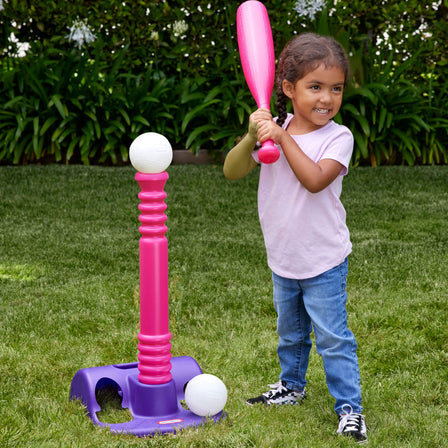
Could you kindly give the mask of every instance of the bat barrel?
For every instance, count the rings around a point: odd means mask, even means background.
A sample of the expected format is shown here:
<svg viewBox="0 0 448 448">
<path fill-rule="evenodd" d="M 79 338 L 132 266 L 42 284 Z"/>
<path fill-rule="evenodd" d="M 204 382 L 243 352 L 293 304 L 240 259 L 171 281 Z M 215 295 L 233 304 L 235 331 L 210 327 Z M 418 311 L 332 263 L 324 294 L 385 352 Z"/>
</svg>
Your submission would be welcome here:
<svg viewBox="0 0 448 448">
<path fill-rule="evenodd" d="M 247 0 L 238 7 L 237 14 L 237 30 L 238 44 L 243 72 L 249 88 L 259 108 L 264 107 L 270 110 L 270 101 L 274 85 L 275 75 L 275 59 L 274 48 L 270 23 L 266 8 L 262 3 L 256 0 Z M 279 152 L 271 140 L 263 143 L 259 153 L 259 158 L 262 163 L 274 163 L 279 157 Z"/>
<path fill-rule="evenodd" d="M 269 19 L 266 8 L 261 2 L 254 0 L 250 0 L 241 4 L 237 11 L 237 27 L 238 43 L 243 72 L 250 90 L 259 107 L 269 107 L 270 100 L 274 84 L 275 74 L 275 56 L 271 29 Z"/>
</svg>

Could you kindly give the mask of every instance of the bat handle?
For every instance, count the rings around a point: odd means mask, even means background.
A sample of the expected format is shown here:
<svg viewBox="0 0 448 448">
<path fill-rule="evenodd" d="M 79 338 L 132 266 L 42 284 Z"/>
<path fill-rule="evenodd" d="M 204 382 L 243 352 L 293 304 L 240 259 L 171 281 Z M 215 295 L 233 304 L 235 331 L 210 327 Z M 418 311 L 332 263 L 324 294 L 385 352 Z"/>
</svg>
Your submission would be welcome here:
<svg viewBox="0 0 448 448">
<path fill-rule="evenodd" d="M 266 140 L 266 141 L 262 143 L 262 146 L 259 151 L 258 154 L 259 159 L 262 163 L 269 164 L 273 163 L 277 161 L 280 155 L 278 148 L 276 148 L 272 140 Z"/>
<path fill-rule="evenodd" d="M 265 164 L 271 164 L 277 161 L 280 157 L 280 153 L 277 147 L 275 147 L 273 140 L 266 140 L 262 145 L 258 153 L 259 161 Z M 258 101 L 257 104 L 259 108 L 263 107 L 269 109 L 270 109 L 269 103 L 265 101 Z"/>
</svg>

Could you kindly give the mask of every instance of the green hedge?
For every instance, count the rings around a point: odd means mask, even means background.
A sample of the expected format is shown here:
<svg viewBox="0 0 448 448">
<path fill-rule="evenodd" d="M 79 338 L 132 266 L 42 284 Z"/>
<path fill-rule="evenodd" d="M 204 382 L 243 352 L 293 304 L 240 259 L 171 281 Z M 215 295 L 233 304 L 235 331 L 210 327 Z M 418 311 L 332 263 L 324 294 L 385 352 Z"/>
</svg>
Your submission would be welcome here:
<svg viewBox="0 0 448 448">
<path fill-rule="evenodd" d="M 218 153 L 232 147 L 236 138 L 246 131 L 248 115 L 256 107 L 243 77 L 236 45 L 235 16 L 239 1 L 223 7 L 204 1 L 118 1 L 110 0 L 60 2 L 45 0 L 34 1 L 4 0 L 0 16 L 2 55 L 0 66 L 0 163 L 20 164 L 33 162 L 90 163 L 122 164 L 127 162 L 129 144 L 140 133 L 150 131 L 162 133 L 169 139 L 175 149 L 188 148 L 195 151 L 202 147 Z M 346 48 L 352 57 L 353 78 L 338 119 L 351 128 L 357 140 L 352 164 L 407 163 L 447 163 L 448 123 L 445 112 L 448 105 L 447 61 L 442 42 L 446 42 L 448 25 L 446 20 L 448 0 L 426 5 L 417 0 L 400 1 L 380 6 L 374 1 L 327 0 L 327 8 L 317 12 L 314 19 L 299 15 L 294 6 L 306 6 L 306 1 L 274 1 L 265 2 L 270 17 L 277 55 L 292 34 L 308 30 L 334 35 Z M 96 38 L 79 46 L 67 37 L 75 20 L 86 24 Z M 12 31 L 19 42 L 29 42 L 30 46 L 24 57 L 17 57 L 20 50 L 18 43 L 8 39 Z"/>
</svg>

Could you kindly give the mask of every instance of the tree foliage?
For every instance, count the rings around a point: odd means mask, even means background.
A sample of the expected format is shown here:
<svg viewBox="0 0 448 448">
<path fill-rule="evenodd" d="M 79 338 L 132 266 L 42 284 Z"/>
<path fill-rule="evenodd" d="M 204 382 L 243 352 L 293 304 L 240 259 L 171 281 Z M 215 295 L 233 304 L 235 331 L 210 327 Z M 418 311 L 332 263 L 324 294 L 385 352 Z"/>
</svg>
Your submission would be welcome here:
<svg viewBox="0 0 448 448">
<path fill-rule="evenodd" d="M 218 151 L 228 149 L 245 130 L 249 113 L 256 107 L 243 78 L 236 42 L 236 10 L 240 2 L 218 4 L 206 1 L 78 0 L 63 2 L 52 0 L 2 0 L 0 4 L 0 45 L 1 67 L 0 160 L 17 163 L 49 157 L 57 161 L 69 161 L 122 163 L 126 161 L 129 142 L 140 132 L 148 130 L 164 133 L 176 148 L 187 147 L 193 150 L 203 147 Z M 447 24 L 448 0 L 429 1 L 411 0 L 331 0 L 314 2 L 322 7 L 312 15 L 300 15 L 306 0 L 293 1 L 265 0 L 270 18 L 277 56 L 291 35 L 309 30 L 335 36 L 346 48 L 352 59 L 353 81 L 340 117 L 358 135 L 354 163 L 418 163 L 447 162 L 447 123 L 441 111 L 447 109 Z M 395 88 L 410 83 L 405 90 L 416 106 L 411 129 L 403 129 L 407 120 L 391 120 L 390 135 L 397 144 L 384 148 L 377 144 L 379 131 L 388 143 L 387 126 L 377 126 L 373 117 L 396 113 Z M 76 23 L 83 24 L 96 39 L 91 42 L 74 42 L 69 36 Z M 365 120 L 376 131 L 367 130 Z M 30 45 L 24 55 L 23 43 Z"/>
</svg>

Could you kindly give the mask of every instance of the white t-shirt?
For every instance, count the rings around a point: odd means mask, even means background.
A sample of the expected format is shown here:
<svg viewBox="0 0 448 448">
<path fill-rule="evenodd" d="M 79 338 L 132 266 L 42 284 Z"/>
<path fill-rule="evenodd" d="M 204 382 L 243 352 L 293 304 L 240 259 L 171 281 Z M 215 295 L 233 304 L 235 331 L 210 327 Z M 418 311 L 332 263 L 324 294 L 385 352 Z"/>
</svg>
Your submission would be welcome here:
<svg viewBox="0 0 448 448">
<path fill-rule="evenodd" d="M 297 179 L 280 147 L 280 158 L 274 164 L 261 164 L 258 194 L 258 205 L 259 217 L 267 251 L 268 264 L 271 270 L 282 277 L 297 279 L 303 279 L 315 277 L 342 263 L 351 251 L 351 245 L 349 231 L 346 225 L 346 212 L 340 200 L 343 176 L 347 173 L 353 149 L 353 136 L 348 128 L 331 121 L 326 125 L 308 134 L 292 136 L 304 153 L 315 162 L 325 159 L 334 159 L 343 165 L 340 175 L 325 189 L 317 193 L 310 193 Z M 282 128 L 287 127 L 293 115 L 289 114 Z M 257 152 L 253 152 L 254 159 L 259 162 Z"/>
</svg>

